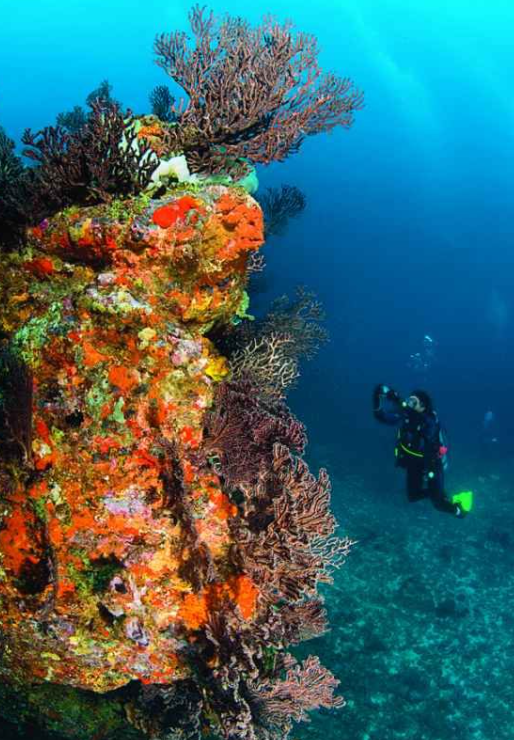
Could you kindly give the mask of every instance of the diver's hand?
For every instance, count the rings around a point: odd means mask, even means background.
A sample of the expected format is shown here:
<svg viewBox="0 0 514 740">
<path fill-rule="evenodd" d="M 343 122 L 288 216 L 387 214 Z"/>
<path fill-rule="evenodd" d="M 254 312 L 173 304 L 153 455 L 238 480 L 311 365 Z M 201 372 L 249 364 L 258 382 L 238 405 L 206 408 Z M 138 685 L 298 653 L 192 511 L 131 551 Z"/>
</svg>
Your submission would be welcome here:
<svg viewBox="0 0 514 740">
<path fill-rule="evenodd" d="M 375 386 L 373 394 L 373 409 L 376 411 L 380 409 L 382 405 L 383 399 L 386 398 L 389 400 L 399 400 L 399 395 L 392 389 L 388 386 L 384 384 L 379 384 Z"/>
<path fill-rule="evenodd" d="M 380 384 L 375 387 L 374 397 L 378 398 L 380 397 L 384 397 L 391 401 L 399 402 L 401 398 L 397 391 L 384 384 Z"/>
</svg>

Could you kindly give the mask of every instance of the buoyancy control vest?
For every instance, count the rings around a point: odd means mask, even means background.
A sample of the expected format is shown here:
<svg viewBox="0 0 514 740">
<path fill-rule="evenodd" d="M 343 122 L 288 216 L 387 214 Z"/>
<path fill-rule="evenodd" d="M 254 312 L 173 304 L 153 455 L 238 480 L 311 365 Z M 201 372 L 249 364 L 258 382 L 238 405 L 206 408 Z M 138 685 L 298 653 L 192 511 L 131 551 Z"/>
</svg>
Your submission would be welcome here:
<svg viewBox="0 0 514 740">
<path fill-rule="evenodd" d="M 404 420 L 398 431 L 395 452 L 396 464 L 401 467 L 405 467 L 411 462 L 417 461 L 422 465 L 431 464 L 438 459 L 445 470 L 448 463 L 448 446 L 446 436 L 435 412 L 421 415 L 414 411 L 408 411 L 405 415 Z"/>
</svg>

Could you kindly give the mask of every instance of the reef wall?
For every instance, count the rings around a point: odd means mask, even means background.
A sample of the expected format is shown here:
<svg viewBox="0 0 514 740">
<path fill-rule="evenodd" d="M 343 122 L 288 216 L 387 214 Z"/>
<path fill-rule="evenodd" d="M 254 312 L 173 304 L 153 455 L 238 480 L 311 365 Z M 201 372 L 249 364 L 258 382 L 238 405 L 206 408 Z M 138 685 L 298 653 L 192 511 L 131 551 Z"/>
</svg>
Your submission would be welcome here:
<svg viewBox="0 0 514 740">
<path fill-rule="evenodd" d="M 272 692 L 270 661 L 286 638 L 278 630 L 276 640 L 255 631 L 247 646 L 242 633 L 287 616 L 290 643 L 300 639 L 299 617 L 323 621 L 319 603 L 309 615 L 305 597 L 313 593 L 326 565 L 319 540 L 335 526 L 328 512 L 328 481 L 317 482 L 289 453 L 304 446 L 300 424 L 271 402 L 251 418 L 235 408 L 233 394 L 244 392 L 230 384 L 230 365 L 205 335 L 214 326 L 228 326 L 246 310 L 247 257 L 262 244 L 262 210 L 241 188 L 207 184 L 181 187 L 161 198 L 140 197 L 87 208 L 68 208 L 28 230 L 27 247 L 2 259 L 0 330 L 4 338 L 1 365 L 3 395 L 2 502 L 0 537 L 0 623 L 2 648 L 1 679 L 19 687 L 42 682 L 102 693 L 122 688 L 137 680 L 143 686 L 189 685 L 187 691 L 218 681 L 226 702 L 230 690 L 251 678 L 255 683 L 244 703 L 265 707 L 264 693 Z M 239 464 L 224 467 L 230 457 L 224 437 L 239 419 L 259 433 L 260 459 L 252 479 L 243 448 Z M 129 698 L 124 701 L 129 718 L 152 735 L 153 718 Z M 329 691 L 321 702 L 331 706 L 334 680 L 314 662 L 305 669 Z M 300 671 L 289 658 L 276 666 L 276 678 L 287 670 Z M 239 676 L 227 676 L 224 688 L 217 671 L 231 666 Z M 228 725 L 212 703 L 213 727 Z M 284 498 L 284 486 L 288 497 L 296 498 L 297 514 Z M 244 669 L 230 653 L 243 652 Z M 241 431 L 231 446 L 247 444 Z M 206 711 L 195 694 L 196 714 Z M 244 723 L 253 723 L 255 711 L 248 711 Z M 295 548 L 300 561 L 295 564 L 289 551 Z M 268 548 L 268 561 L 257 549 Z M 199 667 L 213 675 L 198 676 Z M 229 711 L 239 718 L 241 707 Z M 294 617 L 294 601 L 301 607 Z"/>
<path fill-rule="evenodd" d="M 218 18 L 198 5 L 189 11 L 192 39 L 180 30 L 155 38 L 156 61 L 188 96 L 176 106 L 168 90 L 162 114 L 135 116 L 110 98 L 106 81 L 94 95 L 73 132 L 59 123 L 22 137 L 30 168 L 15 154 L 14 144 L 0 130 L 0 715 L 30 731 L 44 729 L 49 738 L 191 740 L 286 740 L 295 722 L 305 720 L 309 710 L 342 706 L 344 700 L 334 694 L 339 681 L 312 655 L 300 663 L 288 649 L 325 631 L 327 622 L 318 587 L 345 558 L 351 543 L 334 535 L 336 524 L 330 510 L 330 483 L 325 470 L 313 477 L 304 460 L 305 428 L 284 403 L 287 390 L 299 375 L 299 357 L 311 357 L 326 334 L 317 322 L 321 309 L 311 293 L 299 290 L 295 304 L 279 298 L 266 317 L 252 321 L 247 290 L 251 273 L 262 269 L 263 216 L 252 195 L 258 186 L 254 165 L 279 161 L 298 151 L 306 136 L 350 126 L 364 99 L 351 80 L 321 72 L 316 39 L 268 16 L 255 30 L 241 18 Z M 292 214 L 304 207 L 288 189 L 283 194 Z"/>
<path fill-rule="evenodd" d="M 10 335 L 12 383 L 21 387 L 12 418 L 7 420 L 10 447 L 22 453 L 21 465 L 31 466 L 30 475 L 4 475 L 4 509 L 0 542 L 2 577 L 0 624 L 8 639 L 0 672 L 30 680 L 36 678 L 99 691 L 112 690 L 135 678 L 153 684 L 189 674 L 177 653 L 176 627 L 181 626 L 184 637 L 205 623 L 208 601 L 232 599 L 249 618 L 255 609 L 256 588 L 246 576 L 234 572 L 216 583 L 215 591 L 194 595 L 193 582 L 200 580 L 201 564 L 195 559 L 201 551 L 205 567 L 222 569 L 231 541 L 227 523 L 236 510 L 222 490 L 218 476 L 195 462 L 195 454 L 201 442 L 204 410 L 212 405 L 214 384 L 227 374 L 226 362 L 202 334 L 216 320 L 231 320 L 243 299 L 245 254 L 262 244 L 262 213 L 251 197 L 209 186 L 194 194 L 145 203 L 124 203 L 123 222 L 111 207 L 66 211 L 30 231 L 31 257 L 15 256 L 3 265 L 1 328 Z M 177 514 L 179 485 L 192 491 L 186 510 Z"/>
</svg>

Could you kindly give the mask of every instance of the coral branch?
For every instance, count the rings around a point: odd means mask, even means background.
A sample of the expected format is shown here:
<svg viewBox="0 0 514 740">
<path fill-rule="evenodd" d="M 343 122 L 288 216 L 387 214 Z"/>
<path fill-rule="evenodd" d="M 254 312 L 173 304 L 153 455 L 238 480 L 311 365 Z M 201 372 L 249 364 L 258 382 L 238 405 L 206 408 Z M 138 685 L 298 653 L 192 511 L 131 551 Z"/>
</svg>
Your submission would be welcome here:
<svg viewBox="0 0 514 740">
<path fill-rule="evenodd" d="M 172 112 L 174 103 L 174 99 L 168 87 L 164 85 L 157 85 L 151 92 L 149 98 L 151 106 L 152 114 L 158 117 L 161 121 L 168 122 L 174 121 L 174 116 Z"/>
<path fill-rule="evenodd" d="M 77 204 L 85 205 L 111 201 L 114 196 L 122 197 L 140 192 L 147 186 L 158 163 L 148 146 L 139 140 L 133 127 L 129 111 L 125 116 L 116 104 L 105 106 L 101 100 L 92 103 L 92 111 L 85 125 L 75 133 L 69 133 L 59 127 L 48 127 L 34 134 L 27 129 L 21 139 L 27 147 L 23 154 L 37 163 L 35 199 L 38 207 L 48 215 L 66 206 Z"/>
<path fill-rule="evenodd" d="M 335 529 L 335 521 L 330 511 L 330 484 L 326 471 L 322 470 L 317 481 L 303 460 L 294 457 L 284 445 L 275 444 L 273 450 L 273 464 L 270 470 L 263 473 L 256 487 L 248 492 L 243 506 L 244 518 L 251 524 L 247 530 L 240 526 L 238 533 L 244 567 L 250 576 L 259 586 L 264 597 L 276 603 L 283 599 L 291 603 L 315 597 L 318 581 L 331 582 L 330 571 L 343 563 L 353 543 L 348 538 L 340 539 L 332 536 Z"/>
<path fill-rule="evenodd" d="M 219 464 L 219 472 L 223 477 L 225 484 L 229 489 L 257 485 L 261 471 L 269 468 L 273 460 L 273 445 L 279 442 L 292 451 L 302 454 L 306 443 L 305 426 L 294 417 L 285 404 L 277 400 L 273 402 L 264 399 L 257 386 L 249 381 L 240 380 L 222 384 L 217 391 L 213 409 L 206 415 L 204 449 L 206 455 Z"/>
<path fill-rule="evenodd" d="M 263 683 L 254 689 L 255 700 L 261 712 L 268 724 L 287 734 L 291 728 L 292 720 L 297 721 L 308 720 L 306 712 L 321 707 L 333 708 L 343 706 L 345 702 L 341 697 L 334 697 L 334 691 L 340 683 L 329 671 L 321 665 L 317 657 L 309 656 L 304 662 L 302 666 L 296 665 L 288 670 L 285 680 L 275 683 Z"/>
<path fill-rule="evenodd" d="M 259 199 L 264 215 L 265 233 L 266 237 L 283 234 L 286 228 L 289 219 L 297 217 L 306 208 L 306 199 L 303 193 L 295 186 L 283 185 L 280 189 L 276 188 L 267 188 L 265 192 Z"/>
<path fill-rule="evenodd" d="M 302 33 L 294 34 L 291 23 L 280 25 L 271 17 L 266 17 L 261 25 L 254 29 L 241 19 L 228 17 L 219 23 L 212 13 L 206 13 L 204 8 L 195 5 L 189 16 L 194 38 L 194 48 L 189 47 L 186 34 L 179 32 L 159 35 L 154 43 L 158 63 L 188 95 L 188 102 L 180 104 L 174 111 L 181 123 L 176 132 L 178 145 L 184 150 L 195 170 L 225 170 L 238 158 L 244 157 L 256 163 L 267 163 L 284 159 L 299 148 L 306 135 L 327 131 L 338 125 L 351 126 L 354 114 L 363 104 L 363 95 L 355 89 L 351 80 L 338 78 L 331 74 L 323 75 L 317 63 L 318 49 L 315 37 Z"/>
<path fill-rule="evenodd" d="M 248 378 L 259 386 L 261 393 L 271 398 L 283 398 L 290 387 L 294 386 L 299 375 L 299 365 L 302 357 L 312 359 L 322 344 L 328 341 L 328 333 L 319 323 L 325 318 L 321 305 L 316 299 L 315 294 L 299 286 L 295 301 L 290 301 L 287 296 L 283 296 L 274 301 L 267 315 L 261 320 L 243 322 L 231 334 L 224 348 L 230 359 L 230 365 L 235 379 Z"/>
<path fill-rule="evenodd" d="M 15 153 L 15 145 L 0 126 L 0 248 L 9 250 L 20 246 L 23 240 L 23 233 L 24 227 L 27 222 L 30 209 L 26 202 L 29 196 L 31 185 L 30 173 L 23 165 L 20 158 Z"/>
<path fill-rule="evenodd" d="M 292 301 L 285 295 L 274 301 L 263 321 L 258 324 L 258 331 L 265 336 L 272 333 L 289 336 L 293 341 L 289 343 L 289 352 L 291 357 L 297 360 L 303 356 L 310 360 L 316 355 L 320 346 L 328 341 L 329 337 L 327 330 L 320 325 L 325 316 L 321 303 L 316 299 L 316 295 L 300 286 L 296 291 L 296 299 Z"/>
<path fill-rule="evenodd" d="M 259 384 L 263 392 L 271 397 L 283 398 L 286 390 L 293 385 L 299 376 L 298 364 L 295 358 L 291 356 L 290 349 L 294 342 L 291 336 L 272 333 L 254 339 L 242 349 L 234 353 L 230 363 L 234 378 L 238 379 L 248 377 Z"/>
</svg>

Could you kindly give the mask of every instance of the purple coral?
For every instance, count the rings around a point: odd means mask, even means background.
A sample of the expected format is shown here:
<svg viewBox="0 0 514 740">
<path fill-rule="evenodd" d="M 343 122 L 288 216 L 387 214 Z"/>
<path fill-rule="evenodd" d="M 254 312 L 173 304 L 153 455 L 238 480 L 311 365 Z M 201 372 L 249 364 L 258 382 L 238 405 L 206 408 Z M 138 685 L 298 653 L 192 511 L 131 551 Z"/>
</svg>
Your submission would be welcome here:
<svg viewBox="0 0 514 740">
<path fill-rule="evenodd" d="M 273 447 L 278 441 L 294 452 L 302 453 L 307 442 L 304 425 L 294 416 L 283 402 L 279 400 L 271 401 L 263 397 L 256 385 L 249 380 L 222 383 L 218 389 L 214 409 L 206 414 L 204 448 L 207 455 L 218 460 L 219 472 L 228 488 L 247 487 L 256 484 L 261 474 L 271 466 L 273 459 Z"/>
<path fill-rule="evenodd" d="M 243 514 L 236 528 L 242 562 L 245 570 L 259 586 L 262 596 L 272 603 L 293 603 L 316 597 L 317 588 L 319 581 L 330 581 L 330 570 L 343 562 L 352 544 L 348 539 L 339 539 L 333 536 L 335 521 L 330 511 L 330 483 L 326 471 L 322 470 L 317 480 L 311 473 L 302 458 L 294 458 L 286 447 L 277 443 L 273 448 L 273 464 L 262 474 L 256 486 L 249 490 L 241 506 Z"/>
<path fill-rule="evenodd" d="M 237 158 L 243 157 L 255 163 L 267 163 L 285 158 L 298 150 L 305 136 L 330 130 L 339 124 L 347 128 L 353 123 L 354 112 L 363 106 L 363 95 L 354 88 L 350 79 L 322 73 L 317 61 L 318 49 L 315 36 L 294 32 L 290 23 L 280 24 L 269 16 L 254 30 L 243 19 L 227 17 L 220 24 L 212 13 L 206 13 L 205 9 L 195 5 L 189 16 L 195 45 L 190 49 L 186 34 L 181 32 L 159 35 L 154 43 L 158 63 L 187 94 L 188 102 L 174 109 L 181 125 L 173 132 L 194 170 L 218 171 L 229 168 Z"/>
<path fill-rule="evenodd" d="M 145 142 L 139 142 L 128 111 L 125 115 L 115 103 L 107 107 L 99 100 L 92 103 L 92 111 L 85 124 L 77 133 L 69 133 L 60 127 L 48 127 L 34 134 L 28 128 L 21 139 L 27 147 L 23 154 L 36 162 L 34 190 L 34 208 L 42 217 L 70 205 L 88 205 L 110 201 L 116 197 L 125 197 L 142 191 L 149 183 L 158 161 Z"/>
<path fill-rule="evenodd" d="M 286 735 L 291 730 L 292 720 L 301 721 L 307 719 L 306 711 L 322 707 L 332 708 L 344 706 L 344 700 L 340 697 L 334 697 L 334 691 L 339 682 L 327 669 L 320 665 L 319 659 L 314 656 L 309 656 L 302 665 L 294 664 L 290 667 L 284 680 L 276 682 L 263 682 L 254 689 L 254 699 L 262 716 L 261 721 Z"/>
<path fill-rule="evenodd" d="M 258 199 L 263 210 L 265 230 L 266 237 L 283 234 L 289 220 L 298 216 L 302 213 L 306 206 L 306 199 L 304 194 L 296 186 L 284 185 L 279 188 L 267 188 L 263 195 Z"/>
</svg>

